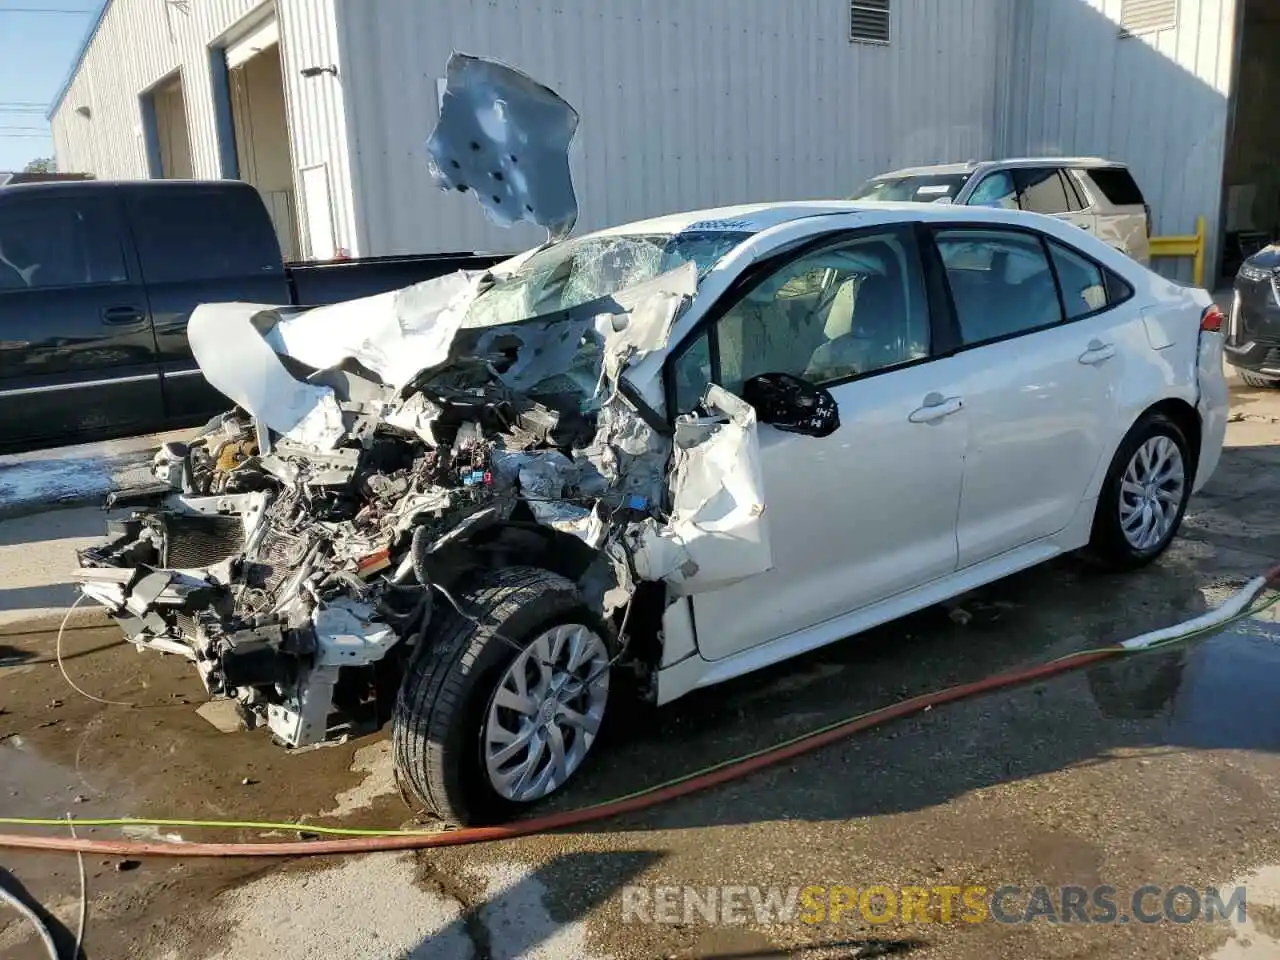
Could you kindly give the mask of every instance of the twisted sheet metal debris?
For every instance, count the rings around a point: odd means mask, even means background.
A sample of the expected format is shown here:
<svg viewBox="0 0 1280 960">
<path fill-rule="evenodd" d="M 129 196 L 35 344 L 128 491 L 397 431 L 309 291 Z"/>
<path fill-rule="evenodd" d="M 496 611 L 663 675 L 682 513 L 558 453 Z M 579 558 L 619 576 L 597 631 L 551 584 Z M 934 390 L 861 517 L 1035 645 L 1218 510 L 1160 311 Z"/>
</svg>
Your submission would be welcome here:
<svg viewBox="0 0 1280 960">
<path fill-rule="evenodd" d="M 546 228 L 552 242 L 568 236 L 577 221 L 578 209 L 572 182 L 568 151 L 579 121 L 578 113 L 554 91 L 508 65 L 455 52 L 449 59 L 439 121 L 427 144 L 432 177 L 442 189 L 473 193 L 493 221 L 505 227 L 526 219 Z"/>
</svg>

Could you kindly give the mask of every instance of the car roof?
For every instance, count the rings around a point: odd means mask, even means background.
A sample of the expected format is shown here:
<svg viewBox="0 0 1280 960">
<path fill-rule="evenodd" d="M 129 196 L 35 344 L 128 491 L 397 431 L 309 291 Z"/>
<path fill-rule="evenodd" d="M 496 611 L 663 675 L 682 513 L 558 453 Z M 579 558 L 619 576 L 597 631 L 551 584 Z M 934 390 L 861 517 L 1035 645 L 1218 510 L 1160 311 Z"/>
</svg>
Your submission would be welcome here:
<svg viewBox="0 0 1280 960">
<path fill-rule="evenodd" d="M 245 181 L 222 179 L 213 180 L 179 179 L 111 180 L 89 179 L 83 180 L 64 179 L 35 182 L 24 182 L 3 184 L 3 195 L 71 194 L 76 195 L 88 192 L 124 190 L 153 192 L 173 192 L 198 188 L 215 187 L 220 190 L 232 190 L 255 189 Z"/>
<path fill-rule="evenodd" d="M 808 218 L 832 214 L 863 214 L 867 226 L 907 222 L 954 222 L 1042 224 L 1048 217 L 1023 211 L 949 204 L 928 204 L 906 201 L 877 202 L 835 200 L 777 202 L 705 209 L 672 214 L 615 226 L 580 236 L 585 237 L 672 235 L 684 232 L 718 232 L 755 234 L 782 224 Z"/>
<path fill-rule="evenodd" d="M 726 232 L 757 233 L 779 224 L 806 217 L 845 211 L 848 205 L 840 201 L 786 201 L 780 202 L 767 202 L 710 208 L 669 214 L 606 228 L 590 234 L 596 236 L 651 234 L 662 235 L 690 232 Z"/>
<path fill-rule="evenodd" d="M 938 175 L 955 175 L 971 173 L 979 169 L 1042 167 L 1124 168 L 1127 164 L 1098 157 L 1078 157 L 1046 156 L 1042 157 L 1022 157 L 940 164 L 905 168 L 878 174 L 872 179 Z"/>
</svg>

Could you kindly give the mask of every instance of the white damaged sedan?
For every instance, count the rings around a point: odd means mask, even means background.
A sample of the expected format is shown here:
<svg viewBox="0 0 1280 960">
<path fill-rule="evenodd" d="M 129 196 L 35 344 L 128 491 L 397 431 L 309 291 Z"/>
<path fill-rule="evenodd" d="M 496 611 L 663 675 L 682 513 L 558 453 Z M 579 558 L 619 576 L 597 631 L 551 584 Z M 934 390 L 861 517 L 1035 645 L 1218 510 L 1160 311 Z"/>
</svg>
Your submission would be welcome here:
<svg viewBox="0 0 1280 960">
<path fill-rule="evenodd" d="M 297 313 L 260 305 L 204 306 L 191 321 L 191 342 L 207 378 L 238 405 L 191 443 L 160 452 L 157 485 L 117 499 L 138 509 L 81 558 L 80 587 L 108 608 L 137 645 L 189 657 L 212 694 L 236 699 L 247 725 L 264 724 L 287 746 L 308 745 L 391 720 L 400 778 L 427 808 L 456 823 L 494 822 L 558 789 L 581 768 L 624 685 L 656 703 L 759 669 L 1082 547 L 1119 568 L 1154 560 L 1175 537 L 1189 497 L 1216 469 L 1227 419 L 1220 313 L 1206 293 L 1172 284 L 1073 226 L 1032 214 L 976 208 L 815 202 L 762 204 L 671 216 L 550 243 L 483 274 L 449 276 L 389 295 Z"/>
</svg>

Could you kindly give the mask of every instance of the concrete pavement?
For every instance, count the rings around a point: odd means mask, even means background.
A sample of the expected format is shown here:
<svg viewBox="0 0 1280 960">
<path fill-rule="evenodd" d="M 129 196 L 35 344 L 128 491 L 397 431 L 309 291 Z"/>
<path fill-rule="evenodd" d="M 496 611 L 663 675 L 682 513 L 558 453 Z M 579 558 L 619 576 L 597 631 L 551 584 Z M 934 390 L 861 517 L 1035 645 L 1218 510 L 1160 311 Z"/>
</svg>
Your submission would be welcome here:
<svg viewBox="0 0 1280 960">
<path fill-rule="evenodd" d="M 124 485 L 149 478 L 148 464 L 153 454 L 165 441 L 186 439 L 193 433 L 190 429 L 116 440 L 76 445 L 0 456 L 0 518 L 28 515 L 51 507 L 99 502 L 107 493 Z"/>
</svg>

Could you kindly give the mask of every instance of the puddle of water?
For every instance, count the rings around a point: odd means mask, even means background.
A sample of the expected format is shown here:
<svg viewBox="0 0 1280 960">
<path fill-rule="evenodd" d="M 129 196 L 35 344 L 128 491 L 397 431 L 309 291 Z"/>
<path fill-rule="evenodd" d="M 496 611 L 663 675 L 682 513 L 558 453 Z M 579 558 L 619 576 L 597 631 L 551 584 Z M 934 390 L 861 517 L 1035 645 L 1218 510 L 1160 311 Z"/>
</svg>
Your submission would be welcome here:
<svg viewBox="0 0 1280 960">
<path fill-rule="evenodd" d="M 1280 752 L 1280 710 L 1275 709 L 1277 691 L 1280 687 L 1280 624 L 1252 618 L 1234 626 L 1229 630 L 1170 653 L 1141 655 L 1099 667 L 1089 673 L 1089 688 L 1103 714 L 1118 719 L 1160 719 L 1165 724 L 1162 739 L 1171 745 L 1208 749 L 1235 749 Z"/>
<path fill-rule="evenodd" d="M 81 771 L 49 760 L 36 751 L 25 737 L 14 736 L 0 744 L 0 802 L 8 815 L 42 818 L 64 818 L 69 811 L 74 817 L 85 818 L 129 815 L 130 792 L 126 784 L 116 782 L 106 783 L 102 781 L 102 771 L 95 771 L 93 783 Z"/>
</svg>

